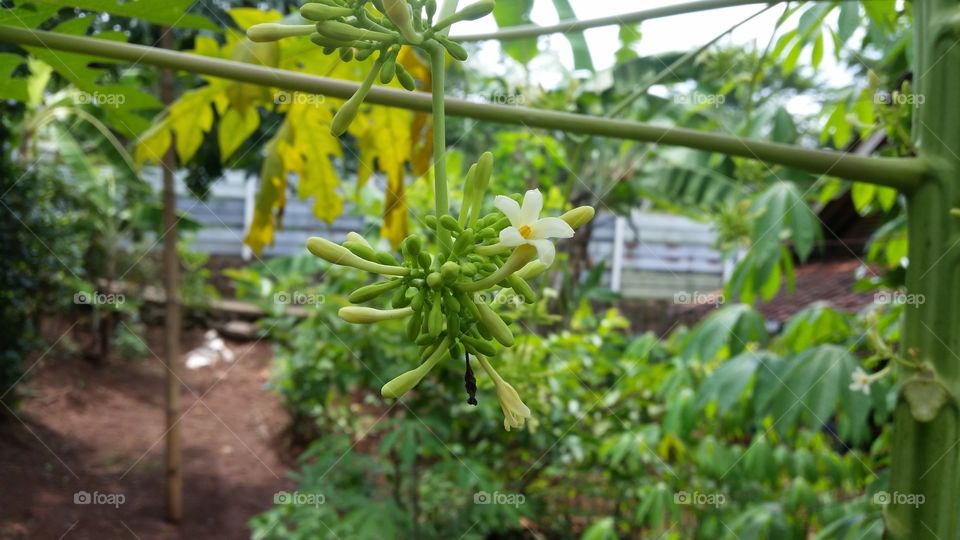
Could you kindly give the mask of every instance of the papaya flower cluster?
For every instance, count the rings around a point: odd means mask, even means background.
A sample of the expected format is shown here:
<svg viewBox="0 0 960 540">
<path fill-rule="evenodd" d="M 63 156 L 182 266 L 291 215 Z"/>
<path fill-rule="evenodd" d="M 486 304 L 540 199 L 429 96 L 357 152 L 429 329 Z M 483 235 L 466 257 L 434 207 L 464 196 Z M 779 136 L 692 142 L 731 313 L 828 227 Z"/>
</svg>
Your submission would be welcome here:
<svg viewBox="0 0 960 540">
<path fill-rule="evenodd" d="M 450 245 L 437 241 L 434 253 L 428 252 L 420 235 L 410 235 L 401 244 L 402 261 L 390 253 L 376 250 L 360 235 L 352 232 L 341 245 L 316 237 L 308 239 L 309 252 L 331 263 L 355 268 L 379 275 L 382 279 L 353 291 L 348 298 L 353 305 L 341 308 L 338 316 L 350 323 L 369 324 L 398 319 L 406 320 L 406 335 L 419 349 L 421 364 L 386 383 L 380 391 L 385 398 L 399 398 L 415 386 L 439 363 L 451 359 L 464 362 L 465 386 L 470 404 L 476 404 L 476 386 L 472 361 L 476 362 L 494 383 L 497 397 L 504 412 L 506 429 L 522 427 L 530 412 L 514 388 L 497 373 L 490 360 L 515 341 L 510 318 L 497 312 L 494 294 L 514 294 L 525 303 L 537 302 L 537 294 L 527 281 L 546 271 L 556 256 L 552 239 L 573 237 L 574 230 L 590 221 L 596 212 L 589 205 L 576 208 L 558 217 L 540 218 L 544 199 L 538 190 L 529 190 L 521 201 L 501 196 L 496 197 L 495 204 L 499 211 L 481 216 L 482 204 L 493 166 L 493 156 L 486 152 L 468 171 L 459 215 L 426 216 L 427 226 L 442 228 L 450 234 Z"/>
<path fill-rule="evenodd" d="M 291 24 L 267 23 L 255 25 L 248 29 L 247 35 L 253 42 L 268 42 L 296 36 L 307 36 L 327 54 L 338 53 L 342 61 L 365 60 L 376 55 L 374 65 L 351 98 L 338 110 L 331 124 L 331 133 L 341 136 L 355 117 L 377 77 L 382 84 L 388 84 L 395 79 L 407 90 L 416 90 L 414 77 L 396 60 L 402 45 L 408 45 L 422 48 L 441 47 L 457 60 L 463 61 L 469 55 L 462 45 L 446 37 L 445 31 L 456 22 L 479 19 L 491 13 L 496 5 L 493 0 L 482 0 L 439 20 L 434 20 L 437 14 L 437 0 L 320 0 L 304 4 L 300 9 L 300 16 L 313 24 Z"/>
</svg>

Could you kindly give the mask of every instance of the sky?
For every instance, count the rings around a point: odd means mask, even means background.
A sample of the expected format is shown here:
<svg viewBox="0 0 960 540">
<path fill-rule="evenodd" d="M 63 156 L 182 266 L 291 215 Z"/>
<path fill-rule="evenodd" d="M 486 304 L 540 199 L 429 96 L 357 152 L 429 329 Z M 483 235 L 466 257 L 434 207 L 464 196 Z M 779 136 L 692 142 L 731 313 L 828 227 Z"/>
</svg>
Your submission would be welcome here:
<svg viewBox="0 0 960 540">
<path fill-rule="evenodd" d="M 642 38 L 634 47 L 641 56 L 673 51 L 686 51 L 698 48 L 728 28 L 763 9 L 763 3 L 655 19 L 643 22 L 640 27 Z M 557 61 L 569 69 L 573 69 L 573 58 L 569 45 L 561 35 L 541 38 L 540 48 L 550 50 L 554 54 L 535 60 L 531 72 L 531 82 L 548 87 L 556 86 L 562 79 L 562 75 L 555 70 Z M 635 1 L 613 0 L 569 0 L 578 18 L 587 19 L 633 12 L 644 9 L 688 3 L 689 0 L 649 0 Z M 740 27 L 719 43 L 744 44 L 757 43 L 761 49 L 765 46 L 783 9 L 780 5 L 774 7 Z M 586 36 L 596 70 L 605 70 L 613 66 L 615 53 L 620 47 L 617 27 L 604 27 L 587 30 Z M 826 40 L 824 60 L 817 76 L 830 86 L 838 87 L 850 84 L 853 77 L 834 62 L 831 40 Z M 471 59 L 474 66 L 499 75 L 505 75 L 506 69 L 500 62 L 499 46 L 494 42 L 484 42 L 478 55 Z M 490 32 L 497 30 L 492 17 L 486 17 L 480 20 L 457 23 L 450 35 Z M 535 0 L 532 18 L 536 24 L 551 24 L 559 22 L 551 0 Z M 812 105 L 801 100 L 791 105 L 792 112 L 806 112 Z"/>
</svg>

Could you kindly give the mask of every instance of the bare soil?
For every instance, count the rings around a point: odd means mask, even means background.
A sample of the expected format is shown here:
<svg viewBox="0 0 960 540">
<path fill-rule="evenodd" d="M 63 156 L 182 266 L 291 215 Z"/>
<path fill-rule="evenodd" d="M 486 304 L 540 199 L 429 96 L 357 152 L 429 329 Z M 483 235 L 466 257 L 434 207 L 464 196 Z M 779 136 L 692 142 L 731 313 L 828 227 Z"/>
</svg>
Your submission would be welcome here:
<svg viewBox="0 0 960 540">
<path fill-rule="evenodd" d="M 25 396 L 15 416 L 0 424 L 0 539 L 192 539 L 249 538 L 248 519 L 272 506 L 275 492 L 291 488 L 288 446 L 283 440 L 288 419 L 277 397 L 264 387 L 269 374 L 271 351 L 268 342 L 228 343 L 236 354 L 237 361 L 194 370 L 181 369 L 181 421 L 183 472 L 183 520 L 178 524 L 165 521 L 164 416 L 164 377 L 160 329 L 150 329 L 147 342 L 154 353 L 135 359 L 115 357 L 109 366 L 98 367 L 80 358 L 52 358 L 55 354 L 28 361 L 29 375 L 19 389 Z M 181 367 L 187 351 L 201 342 L 202 329 L 186 333 L 181 348 Z M 91 499 L 90 504 L 77 504 L 85 498 Z"/>
</svg>

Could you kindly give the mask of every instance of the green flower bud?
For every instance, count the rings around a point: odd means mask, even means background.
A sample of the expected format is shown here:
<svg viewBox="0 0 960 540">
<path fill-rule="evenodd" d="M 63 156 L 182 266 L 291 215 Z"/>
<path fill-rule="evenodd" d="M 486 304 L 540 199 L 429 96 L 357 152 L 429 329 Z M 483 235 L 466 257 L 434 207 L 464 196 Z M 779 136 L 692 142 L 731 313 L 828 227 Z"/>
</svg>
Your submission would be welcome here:
<svg viewBox="0 0 960 540">
<path fill-rule="evenodd" d="M 410 306 L 417 312 L 421 311 L 424 303 L 424 296 L 419 290 L 414 293 L 411 299 Z"/>
<path fill-rule="evenodd" d="M 455 313 L 450 313 L 447 317 L 447 329 L 448 335 L 453 336 L 458 336 L 460 333 L 460 317 Z"/>
<path fill-rule="evenodd" d="M 507 283 L 514 292 L 522 297 L 526 303 L 531 304 L 536 302 L 536 294 L 527 282 L 516 274 L 511 274 L 506 280 Z"/>
<path fill-rule="evenodd" d="M 436 338 L 427 334 L 421 334 L 418 336 L 416 336 L 414 341 L 417 346 L 423 346 L 432 344 L 436 342 Z"/>
<path fill-rule="evenodd" d="M 382 42 L 391 39 L 391 35 L 363 28 L 358 28 L 349 24 L 331 20 L 326 20 L 316 23 L 317 32 L 326 37 L 336 40 L 347 41 L 356 41 L 369 40 Z"/>
<path fill-rule="evenodd" d="M 380 70 L 380 82 L 383 84 L 389 84 L 394 78 L 396 71 L 396 56 L 392 55 L 388 56 Z"/>
<path fill-rule="evenodd" d="M 434 25 L 433 30 L 436 32 L 446 28 L 457 22 L 468 20 L 475 20 L 485 16 L 492 12 L 496 3 L 492 0 L 482 0 L 464 8 L 458 12 L 439 21 Z"/>
<path fill-rule="evenodd" d="M 340 51 L 340 59 L 345 62 L 349 62 L 353 59 L 354 55 L 353 48 L 341 48 Z"/>
<path fill-rule="evenodd" d="M 451 294 L 447 291 L 443 299 L 445 306 L 448 311 L 456 313 L 460 311 L 461 306 L 459 301 Z"/>
<path fill-rule="evenodd" d="M 406 330 L 407 338 L 412 341 L 417 339 L 419 335 L 420 328 L 422 323 L 422 312 L 415 312 L 411 318 L 407 321 Z"/>
<path fill-rule="evenodd" d="M 456 295 L 459 303 L 463 308 L 464 306 L 472 317 L 478 320 L 481 318 L 481 314 L 474 299 L 469 294 L 460 292 Z"/>
<path fill-rule="evenodd" d="M 409 273 L 409 269 L 397 266 L 390 266 L 368 261 L 356 255 L 347 249 L 328 240 L 318 237 L 310 237 L 307 242 L 307 248 L 314 255 L 334 264 L 345 266 L 349 266 L 370 272 L 385 275 L 405 276 Z"/>
<path fill-rule="evenodd" d="M 481 229 L 477 236 L 483 238 L 495 238 L 498 236 L 498 232 L 494 228 L 490 227 L 486 227 Z"/>
<path fill-rule="evenodd" d="M 439 220 L 441 226 L 454 233 L 462 232 L 462 228 L 456 219 L 449 215 L 442 215 Z"/>
<path fill-rule="evenodd" d="M 418 261 L 421 267 L 425 271 L 429 271 L 431 267 L 432 263 L 432 258 L 429 254 L 425 252 L 421 252 L 418 257 Z"/>
<path fill-rule="evenodd" d="M 465 351 L 464 347 L 461 343 L 455 342 L 449 347 L 449 353 L 451 357 L 459 359 L 464 357 Z"/>
<path fill-rule="evenodd" d="M 323 21 L 336 18 L 349 16 L 354 13 L 351 9 L 343 7 L 336 7 L 319 3 L 306 3 L 300 9 L 300 14 L 305 19 L 313 21 Z"/>
<path fill-rule="evenodd" d="M 366 242 L 362 243 L 352 240 L 343 241 L 343 246 L 358 256 L 370 261 L 376 261 L 376 251 L 368 244 Z"/>
<path fill-rule="evenodd" d="M 526 280 L 532 279 L 540 275 L 549 268 L 549 267 L 539 260 L 534 260 L 529 263 L 519 270 L 515 275 Z"/>
<path fill-rule="evenodd" d="M 567 212 L 560 216 L 560 218 L 569 224 L 571 228 L 576 229 L 584 225 L 592 220 L 595 214 L 595 209 L 590 206 L 581 206 Z"/>
<path fill-rule="evenodd" d="M 454 254 L 460 255 L 464 255 L 472 251 L 475 246 L 475 236 L 472 229 L 466 229 L 458 237 L 454 243 L 452 250 Z"/>
<path fill-rule="evenodd" d="M 436 0 L 427 0 L 425 3 L 425 7 L 426 13 L 428 18 L 432 20 L 436 13 L 437 9 L 437 4 Z"/>
<path fill-rule="evenodd" d="M 410 307 L 405 308 L 386 310 L 381 310 L 367 307 L 351 306 L 341 308 L 338 312 L 340 318 L 347 322 L 357 324 L 370 324 L 388 320 L 400 319 L 411 316 L 414 312 Z"/>
<path fill-rule="evenodd" d="M 426 361 L 418 367 L 402 374 L 389 382 L 382 387 L 381 393 L 384 397 L 391 398 L 399 398 L 421 381 L 426 374 L 438 363 L 442 360 L 446 358 L 449 353 L 448 349 L 450 342 L 448 337 L 435 347 L 432 353 Z"/>
<path fill-rule="evenodd" d="M 247 37 L 254 42 L 268 42 L 277 41 L 288 37 L 303 36 L 309 35 L 315 31 L 315 25 L 288 25 L 273 23 L 264 23 L 251 26 L 247 31 Z"/>
<path fill-rule="evenodd" d="M 396 68 L 396 75 L 403 88 L 409 91 L 416 91 L 416 83 L 412 75 L 401 65 L 397 63 Z"/>
<path fill-rule="evenodd" d="M 514 343 L 514 337 L 508 326 L 499 315 L 495 312 L 484 302 L 479 302 L 475 304 L 480 312 L 480 320 L 481 326 L 487 329 L 494 339 L 506 347 L 511 347 Z"/>
<path fill-rule="evenodd" d="M 436 216 L 432 215 L 428 215 L 424 217 L 424 222 L 426 226 L 430 229 L 435 229 L 437 224 L 437 220 Z"/>
<path fill-rule="evenodd" d="M 398 287 L 405 282 L 401 279 L 394 279 L 387 281 L 373 284 L 362 287 L 354 291 L 348 296 L 348 300 L 352 303 L 363 303 L 378 297 L 383 294 Z"/>
<path fill-rule="evenodd" d="M 460 268 L 456 262 L 448 261 L 441 266 L 440 274 L 443 281 L 449 283 L 454 281 L 459 276 Z M 428 277 L 428 283 L 429 281 L 429 275 Z"/>
<path fill-rule="evenodd" d="M 399 265 L 399 263 L 396 259 L 391 253 L 383 251 L 376 251 L 376 261 L 382 264 L 393 265 Z"/>
<path fill-rule="evenodd" d="M 414 28 L 409 5 L 405 0 L 382 0 L 384 11 L 387 16 L 400 32 L 404 39 L 413 45 L 417 45 L 423 42 L 423 36 L 416 32 Z"/>
<path fill-rule="evenodd" d="M 495 347 L 491 342 L 469 336 L 465 336 L 461 338 L 462 343 L 466 346 L 467 350 L 475 354 L 482 354 L 488 356 L 494 356 L 497 352 Z"/>
<path fill-rule="evenodd" d="M 375 50 L 371 48 L 362 48 L 357 50 L 356 56 L 357 61 L 364 61 L 372 55 Z"/>
<path fill-rule="evenodd" d="M 459 61 L 465 61 L 468 57 L 468 53 L 464 47 L 458 43 L 447 39 L 444 39 L 440 41 L 443 46 L 453 58 Z"/>
<path fill-rule="evenodd" d="M 428 286 L 435 289 L 440 287 L 443 283 L 443 279 L 441 273 L 437 272 L 431 272 L 426 279 Z"/>
<path fill-rule="evenodd" d="M 407 293 L 410 288 L 405 286 L 400 288 L 395 292 L 391 298 L 391 306 L 395 308 L 401 308 L 409 306 L 411 302 L 411 300 Z"/>
<path fill-rule="evenodd" d="M 342 47 L 350 46 L 351 42 L 347 41 L 335 40 L 315 32 L 310 34 L 310 40 L 315 44 L 323 48 L 324 54 L 329 54 Z"/>
<path fill-rule="evenodd" d="M 443 329 L 443 321 L 444 323 L 443 312 L 441 306 L 441 302 L 436 301 L 432 304 L 428 319 L 428 330 L 430 334 L 435 337 L 439 336 Z"/>
<path fill-rule="evenodd" d="M 419 255 L 421 248 L 421 240 L 419 236 L 409 236 L 403 241 L 403 245 L 402 247 L 405 257 L 409 258 L 413 258 Z"/>
</svg>

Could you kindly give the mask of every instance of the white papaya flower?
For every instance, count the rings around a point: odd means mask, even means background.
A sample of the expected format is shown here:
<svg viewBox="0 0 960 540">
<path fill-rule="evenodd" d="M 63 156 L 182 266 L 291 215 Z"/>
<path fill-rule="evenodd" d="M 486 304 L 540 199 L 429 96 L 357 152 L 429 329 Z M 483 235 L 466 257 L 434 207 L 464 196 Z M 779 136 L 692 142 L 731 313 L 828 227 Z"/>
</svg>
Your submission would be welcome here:
<svg viewBox="0 0 960 540">
<path fill-rule="evenodd" d="M 539 190 L 535 189 L 525 192 L 522 206 L 512 199 L 502 195 L 495 198 L 494 204 L 509 220 L 511 224 L 500 232 L 499 240 L 501 245 L 508 247 L 516 247 L 527 244 L 536 248 L 540 261 L 549 266 L 555 258 L 555 248 L 551 238 L 569 238 L 574 235 L 574 231 L 570 225 L 562 219 L 554 217 L 539 218 L 543 205 L 543 197 Z"/>
<path fill-rule="evenodd" d="M 870 395 L 870 385 L 872 381 L 872 377 L 861 368 L 857 367 L 851 375 L 852 381 L 849 387 L 850 390 L 855 391 L 860 391 L 867 395 Z"/>
</svg>

